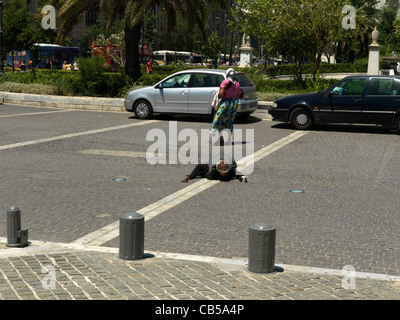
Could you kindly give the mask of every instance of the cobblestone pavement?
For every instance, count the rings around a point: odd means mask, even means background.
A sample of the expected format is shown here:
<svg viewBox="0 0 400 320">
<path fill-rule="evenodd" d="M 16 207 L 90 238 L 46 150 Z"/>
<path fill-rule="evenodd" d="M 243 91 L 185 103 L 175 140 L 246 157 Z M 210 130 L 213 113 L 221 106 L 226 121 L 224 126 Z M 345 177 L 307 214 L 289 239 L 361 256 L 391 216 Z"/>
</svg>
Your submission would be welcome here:
<svg viewBox="0 0 400 320">
<path fill-rule="evenodd" d="M 3 242 L 0 246 L 0 299 L 7 300 L 170 300 L 343 300 L 400 300 L 400 279 L 388 280 L 380 280 L 373 274 L 366 275 L 371 279 L 356 276 L 353 282 L 348 280 L 341 274 L 332 270 L 297 270 L 293 267 L 276 265 L 277 273 L 259 274 L 249 272 L 245 263 L 239 263 L 235 260 L 207 261 L 200 258 L 196 259 L 145 252 L 144 260 L 121 260 L 116 248 L 90 248 L 80 249 L 66 244 L 53 248 L 34 246 L 23 248 L 8 248 Z"/>
</svg>

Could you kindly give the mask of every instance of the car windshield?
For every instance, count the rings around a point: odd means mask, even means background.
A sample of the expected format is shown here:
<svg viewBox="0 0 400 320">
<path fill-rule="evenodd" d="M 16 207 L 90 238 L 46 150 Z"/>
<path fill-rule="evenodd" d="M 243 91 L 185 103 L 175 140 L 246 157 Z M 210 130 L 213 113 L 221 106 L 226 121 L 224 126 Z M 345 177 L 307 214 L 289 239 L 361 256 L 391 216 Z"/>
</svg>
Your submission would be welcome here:
<svg viewBox="0 0 400 320">
<path fill-rule="evenodd" d="M 252 86 L 254 85 L 250 78 L 245 74 L 243 73 L 238 73 L 234 76 L 234 80 L 238 81 L 241 87 L 245 87 Z"/>
</svg>

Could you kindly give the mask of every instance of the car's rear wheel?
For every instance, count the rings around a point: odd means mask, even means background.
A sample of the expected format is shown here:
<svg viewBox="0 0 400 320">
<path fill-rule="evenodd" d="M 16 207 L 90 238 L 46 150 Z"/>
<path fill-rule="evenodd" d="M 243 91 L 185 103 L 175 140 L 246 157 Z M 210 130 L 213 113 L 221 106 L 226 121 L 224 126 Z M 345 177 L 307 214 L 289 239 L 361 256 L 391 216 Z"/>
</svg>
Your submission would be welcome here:
<svg viewBox="0 0 400 320">
<path fill-rule="evenodd" d="M 293 127 L 297 130 L 306 130 L 312 127 L 313 123 L 313 119 L 311 113 L 308 111 L 302 108 L 296 108 L 291 112 L 290 117 L 290 122 Z"/>
<path fill-rule="evenodd" d="M 152 116 L 153 112 L 152 106 L 146 101 L 142 100 L 135 103 L 134 108 L 134 113 L 136 118 L 141 119 L 148 119 Z"/>
</svg>

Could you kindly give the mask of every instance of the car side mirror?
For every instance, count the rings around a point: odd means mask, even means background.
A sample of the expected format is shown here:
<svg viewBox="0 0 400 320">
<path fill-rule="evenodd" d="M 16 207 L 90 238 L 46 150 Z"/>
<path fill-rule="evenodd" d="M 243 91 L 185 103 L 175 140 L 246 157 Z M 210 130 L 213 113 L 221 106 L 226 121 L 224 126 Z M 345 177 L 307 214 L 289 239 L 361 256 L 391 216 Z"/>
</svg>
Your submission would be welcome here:
<svg viewBox="0 0 400 320">
<path fill-rule="evenodd" d="M 158 84 L 154 87 L 157 89 L 162 89 L 163 88 L 163 84 L 161 83 Z"/>
</svg>

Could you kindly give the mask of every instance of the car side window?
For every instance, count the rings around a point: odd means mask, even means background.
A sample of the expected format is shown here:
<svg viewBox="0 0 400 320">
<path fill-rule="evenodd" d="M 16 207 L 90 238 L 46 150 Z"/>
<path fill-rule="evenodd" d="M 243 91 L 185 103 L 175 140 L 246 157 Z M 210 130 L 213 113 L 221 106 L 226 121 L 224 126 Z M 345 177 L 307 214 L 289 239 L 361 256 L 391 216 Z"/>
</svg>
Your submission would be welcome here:
<svg viewBox="0 0 400 320">
<path fill-rule="evenodd" d="M 216 75 L 204 73 L 196 73 L 194 78 L 192 81 L 191 86 L 194 87 L 219 87 L 220 83 L 218 81 L 218 76 Z"/>
<path fill-rule="evenodd" d="M 342 82 L 331 91 L 331 94 L 336 95 L 362 95 L 366 81 L 366 79 L 349 79 L 347 80 Z"/>
<path fill-rule="evenodd" d="M 215 87 L 215 79 L 214 75 L 210 74 L 202 73 L 196 73 L 193 81 L 191 86 L 194 87 Z"/>
<path fill-rule="evenodd" d="M 184 74 L 180 74 L 172 77 L 163 82 L 163 88 L 184 88 L 188 87 L 188 85 L 191 75 L 190 73 L 186 73 Z"/>
<path fill-rule="evenodd" d="M 391 87 L 392 87 L 392 83 L 393 81 L 390 79 L 373 79 L 372 78 L 370 87 L 368 91 L 368 95 L 392 95 L 393 93 L 397 94 L 397 91 L 392 92 Z M 393 83 L 393 85 L 397 86 L 395 85 L 397 84 Z"/>
<path fill-rule="evenodd" d="M 399 96 L 400 94 L 400 90 L 399 83 L 397 81 L 393 80 L 392 79 L 391 95 Z"/>
</svg>

